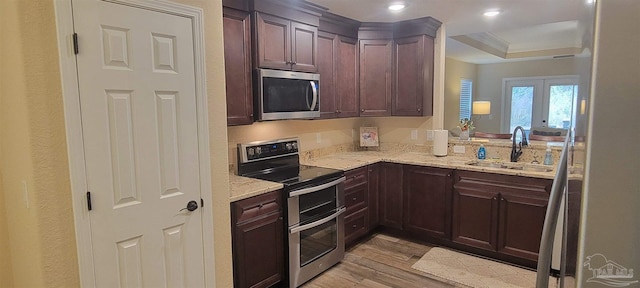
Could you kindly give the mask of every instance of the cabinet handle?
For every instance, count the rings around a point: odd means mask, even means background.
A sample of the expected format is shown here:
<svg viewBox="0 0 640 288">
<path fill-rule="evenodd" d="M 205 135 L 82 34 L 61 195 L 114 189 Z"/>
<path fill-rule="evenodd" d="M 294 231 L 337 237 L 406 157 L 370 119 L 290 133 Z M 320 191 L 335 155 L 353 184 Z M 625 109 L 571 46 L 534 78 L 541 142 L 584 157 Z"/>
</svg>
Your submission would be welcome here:
<svg viewBox="0 0 640 288">
<path fill-rule="evenodd" d="M 353 223 L 352 228 L 356 229 L 354 228 L 357 228 L 357 226 L 358 225 L 354 224 Z"/>
<path fill-rule="evenodd" d="M 365 112 L 365 109 L 361 109 L 361 112 Z"/>
<path fill-rule="evenodd" d="M 420 112 L 421 110 L 421 108 L 418 108 L 417 111 Z"/>
<path fill-rule="evenodd" d="M 336 110 L 335 113 L 340 113 L 340 111 L 338 110 Z"/>
<path fill-rule="evenodd" d="M 357 197 L 353 197 L 352 200 L 355 201 L 357 200 Z"/>
<path fill-rule="evenodd" d="M 295 62 L 291 62 L 291 65 L 296 65 L 298 63 L 294 61 Z"/>
<path fill-rule="evenodd" d="M 497 200 L 497 196 L 495 196 L 491 199 L 496 200 Z"/>
</svg>

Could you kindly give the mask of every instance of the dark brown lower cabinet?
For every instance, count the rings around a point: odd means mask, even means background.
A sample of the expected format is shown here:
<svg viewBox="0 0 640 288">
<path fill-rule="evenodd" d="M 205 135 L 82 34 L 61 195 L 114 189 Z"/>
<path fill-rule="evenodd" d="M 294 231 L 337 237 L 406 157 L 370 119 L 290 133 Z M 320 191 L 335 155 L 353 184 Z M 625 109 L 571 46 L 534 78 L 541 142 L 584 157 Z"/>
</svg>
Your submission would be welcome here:
<svg viewBox="0 0 640 288">
<path fill-rule="evenodd" d="M 346 180 L 345 183 L 345 205 L 346 209 L 345 222 L 345 245 L 348 246 L 369 232 L 369 202 L 368 167 L 365 166 L 347 171 L 345 173 Z"/>
<path fill-rule="evenodd" d="M 551 185 L 553 180 L 467 171 L 455 171 L 453 190 L 453 217 L 452 242 L 476 248 L 489 252 L 488 256 L 510 261 L 515 259 L 518 264 L 534 267 L 537 261 L 538 253 Z"/>
<path fill-rule="evenodd" d="M 234 287 L 269 287 L 280 282 L 284 279 L 284 239 L 282 199 L 282 191 L 276 191 L 231 203 L 232 221 L 232 240 Z"/>
<path fill-rule="evenodd" d="M 387 163 L 380 163 L 380 171 L 379 202 L 378 213 L 380 224 L 381 226 L 403 230 L 403 180 L 403 164 Z"/>
<path fill-rule="evenodd" d="M 370 164 L 368 167 L 368 179 L 369 205 L 369 230 L 375 229 L 379 224 L 379 217 L 378 213 L 379 209 L 379 201 L 380 179 L 380 162 L 375 164 Z"/>
<path fill-rule="evenodd" d="M 452 177 L 453 170 L 420 166 L 405 165 L 403 169 L 404 199 L 404 207 L 403 211 L 404 217 L 404 230 L 423 240 L 440 239 L 448 239 L 451 234 L 451 199 Z"/>
</svg>

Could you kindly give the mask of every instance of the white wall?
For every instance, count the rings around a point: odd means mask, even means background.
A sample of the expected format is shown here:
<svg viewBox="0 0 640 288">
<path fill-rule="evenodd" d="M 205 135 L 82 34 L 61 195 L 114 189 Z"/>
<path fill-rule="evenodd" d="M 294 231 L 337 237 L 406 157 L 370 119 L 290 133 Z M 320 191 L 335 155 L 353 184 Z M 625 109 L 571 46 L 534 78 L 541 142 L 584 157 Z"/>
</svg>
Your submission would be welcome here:
<svg viewBox="0 0 640 288">
<path fill-rule="evenodd" d="M 617 279 L 639 281 L 640 261 L 640 173 L 640 154 L 637 149 L 640 138 L 640 125 L 635 123 L 640 102 L 640 34 L 637 29 L 640 25 L 640 1 L 634 0 L 597 0 L 592 91 L 590 97 L 589 124 L 587 142 L 587 158 L 581 217 L 580 247 L 578 257 L 578 287 L 606 287 L 598 282 L 587 282 L 593 275 L 589 268 L 582 265 L 588 256 L 598 253 L 604 255 L 607 259 L 634 271 L 634 279 Z M 630 287 L 639 286 L 638 281 Z"/>
</svg>

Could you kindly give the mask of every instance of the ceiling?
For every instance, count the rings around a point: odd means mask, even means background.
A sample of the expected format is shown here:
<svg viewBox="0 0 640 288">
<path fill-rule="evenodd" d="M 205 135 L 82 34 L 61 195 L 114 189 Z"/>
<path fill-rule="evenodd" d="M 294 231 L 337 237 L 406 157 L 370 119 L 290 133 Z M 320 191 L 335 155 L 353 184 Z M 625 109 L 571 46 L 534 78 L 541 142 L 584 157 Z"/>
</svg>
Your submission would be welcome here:
<svg viewBox="0 0 640 288">
<path fill-rule="evenodd" d="M 430 16 L 444 23 L 447 36 L 446 47 L 446 56 L 466 62 L 479 64 L 530 60 L 557 57 L 568 57 L 585 55 L 582 48 L 584 29 L 578 20 L 585 15 L 592 0 L 397 0 L 306 0 L 312 3 L 328 8 L 330 12 L 363 22 L 392 22 Z M 402 2 L 408 6 L 401 12 L 392 12 L 387 9 L 388 4 Z M 484 17 L 483 12 L 489 9 L 499 9 L 501 14 L 492 18 Z"/>
</svg>

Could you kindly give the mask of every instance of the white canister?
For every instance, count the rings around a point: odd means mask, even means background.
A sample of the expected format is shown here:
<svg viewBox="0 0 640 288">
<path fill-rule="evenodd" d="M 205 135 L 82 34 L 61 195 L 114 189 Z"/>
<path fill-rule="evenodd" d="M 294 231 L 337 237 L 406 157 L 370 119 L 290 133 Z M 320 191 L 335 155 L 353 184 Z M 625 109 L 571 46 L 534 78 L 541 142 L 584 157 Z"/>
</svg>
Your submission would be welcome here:
<svg viewBox="0 0 640 288">
<path fill-rule="evenodd" d="M 434 130 L 434 134 L 433 149 L 432 153 L 436 156 L 447 156 L 448 146 L 448 138 L 449 134 L 448 130 Z"/>
</svg>

